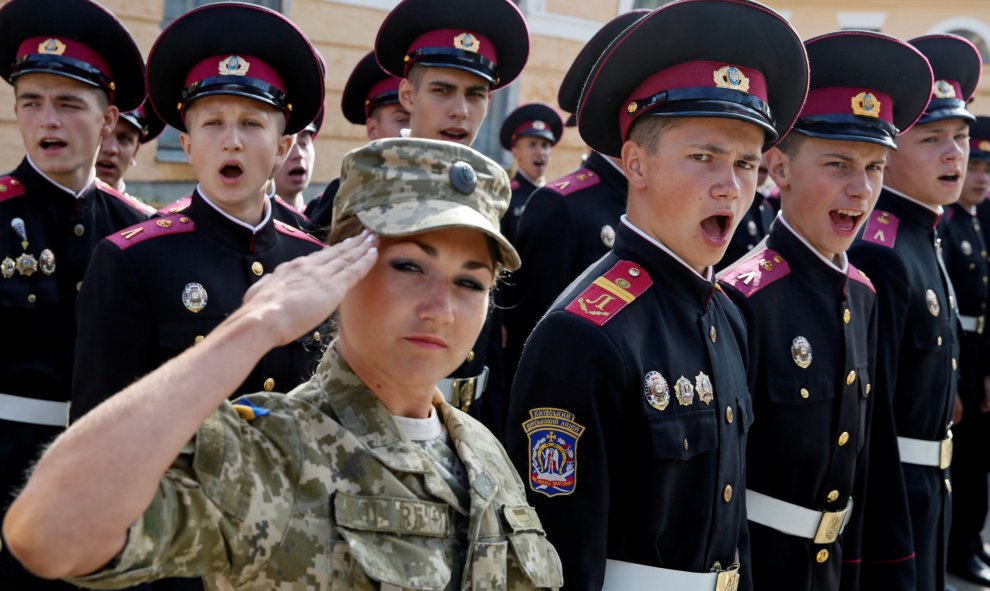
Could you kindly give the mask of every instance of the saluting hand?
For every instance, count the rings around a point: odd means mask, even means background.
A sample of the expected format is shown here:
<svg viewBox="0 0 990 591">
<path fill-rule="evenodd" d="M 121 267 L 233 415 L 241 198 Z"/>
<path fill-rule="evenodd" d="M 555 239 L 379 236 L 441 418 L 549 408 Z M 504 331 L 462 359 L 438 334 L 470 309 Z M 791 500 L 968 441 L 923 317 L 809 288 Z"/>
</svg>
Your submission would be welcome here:
<svg viewBox="0 0 990 591">
<path fill-rule="evenodd" d="M 273 347 L 287 344 L 326 320 L 336 309 L 349 289 L 368 273 L 377 259 L 377 236 L 366 231 L 361 234 L 314 253 L 285 262 L 255 284 L 245 293 L 243 306 L 231 316 L 260 314 L 274 339 Z"/>
</svg>

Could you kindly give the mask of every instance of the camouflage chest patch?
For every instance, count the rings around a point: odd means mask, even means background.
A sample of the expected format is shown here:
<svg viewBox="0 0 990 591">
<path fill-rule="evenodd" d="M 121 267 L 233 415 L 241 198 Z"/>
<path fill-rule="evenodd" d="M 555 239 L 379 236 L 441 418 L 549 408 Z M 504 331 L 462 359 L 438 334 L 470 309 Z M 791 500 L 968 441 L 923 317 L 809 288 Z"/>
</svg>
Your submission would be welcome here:
<svg viewBox="0 0 990 591">
<path fill-rule="evenodd" d="M 563 409 L 553 408 L 536 408 L 529 411 L 531 418 L 523 423 L 523 428 L 528 438 L 530 454 L 529 481 L 530 488 L 549 497 L 572 494 L 576 488 L 577 464 L 577 444 L 586 427 L 574 422 L 575 415 Z"/>
</svg>

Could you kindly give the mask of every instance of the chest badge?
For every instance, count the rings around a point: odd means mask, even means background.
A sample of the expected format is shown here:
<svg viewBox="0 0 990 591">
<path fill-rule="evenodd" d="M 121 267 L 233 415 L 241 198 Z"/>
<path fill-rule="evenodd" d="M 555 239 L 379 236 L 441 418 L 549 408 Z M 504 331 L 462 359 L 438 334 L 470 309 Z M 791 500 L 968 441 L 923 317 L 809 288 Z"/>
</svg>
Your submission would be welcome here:
<svg viewBox="0 0 990 591">
<path fill-rule="evenodd" d="M 184 306 L 193 313 L 197 313 L 203 310 L 207 306 L 208 294 L 204 287 L 198 283 L 193 282 L 186 285 L 182 293 L 182 301 Z"/>
<path fill-rule="evenodd" d="M 658 371 L 650 371 L 645 375 L 644 382 L 644 394 L 647 401 L 652 407 L 659 411 L 663 411 L 668 407 L 670 400 L 670 394 L 669 387 L 664 377 Z"/>
<path fill-rule="evenodd" d="M 791 351 L 792 359 L 797 366 L 803 369 L 808 368 L 811 364 L 813 359 L 811 343 L 803 336 L 799 336 L 792 340 Z"/>
<path fill-rule="evenodd" d="M 529 411 L 531 418 L 521 424 L 529 440 L 530 461 L 529 472 L 529 485 L 532 490 L 550 497 L 572 494 L 576 488 L 577 448 L 578 441 L 586 428 L 574 421 L 575 415 L 567 410 L 555 408 L 536 408 Z"/>
<path fill-rule="evenodd" d="M 694 387 L 690 380 L 683 376 L 681 376 L 675 384 L 675 392 L 677 400 L 681 406 L 690 406 L 694 400 Z"/>
<path fill-rule="evenodd" d="M 932 316 L 937 317 L 940 312 L 940 306 L 937 295 L 935 293 L 932 289 L 927 289 L 925 293 L 926 302 L 928 310 Z"/>
<path fill-rule="evenodd" d="M 960 245 L 962 253 L 966 256 L 970 256 L 973 251 L 971 243 L 969 241 L 963 240 Z"/>
<path fill-rule="evenodd" d="M 54 253 L 49 249 L 45 249 L 40 253 L 39 266 L 40 270 L 44 275 L 49 276 L 55 272 L 56 264 Z"/>
<path fill-rule="evenodd" d="M 16 264 L 14 260 L 6 256 L 1 263 L 0 261 L 0 273 L 4 279 L 9 279 L 13 277 L 16 271 Z"/>
<path fill-rule="evenodd" d="M 603 245 L 610 249 L 613 247 L 615 239 L 615 230 L 609 225 L 603 225 L 600 232 L 600 237 Z"/>
<path fill-rule="evenodd" d="M 700 372 L 695 378 L 695 390 L 701 402 L 709 406 L 713 400 L 714 394 L 713 387 L 710 378 L 704 372 Z"/>
</svg>

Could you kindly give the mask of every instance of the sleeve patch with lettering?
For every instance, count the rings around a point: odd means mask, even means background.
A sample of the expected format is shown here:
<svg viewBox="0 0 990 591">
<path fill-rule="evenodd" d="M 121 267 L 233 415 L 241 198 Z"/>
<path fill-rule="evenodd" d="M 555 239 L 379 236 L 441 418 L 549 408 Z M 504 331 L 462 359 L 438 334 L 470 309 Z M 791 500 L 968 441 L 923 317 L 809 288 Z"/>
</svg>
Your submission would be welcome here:
<svg viewBox="0 0 990 591">
<path fill-rule="evenodd" d="M 555 408 L 536 408 L 529 411 L 531 418 L 522 424 L 529 441 L 530 458 L 529 477 L 529 485 L 532 490 L 550 497 L 572 494 L 576 488 L 577 464 L 577 444 L 586 428 L 575 422 L 575 415 L 567 410 Z"/>
</svg>

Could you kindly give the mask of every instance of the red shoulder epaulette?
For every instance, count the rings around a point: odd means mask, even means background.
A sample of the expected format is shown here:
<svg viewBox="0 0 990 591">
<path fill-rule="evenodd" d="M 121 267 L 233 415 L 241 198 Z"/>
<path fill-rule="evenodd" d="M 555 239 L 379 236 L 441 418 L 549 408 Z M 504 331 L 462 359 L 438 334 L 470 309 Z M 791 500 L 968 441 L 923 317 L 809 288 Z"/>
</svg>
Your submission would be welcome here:
<svg viewBox="0 0 990 591">
<path fill-rule="evenodd" d="M 888 212 L 880 210 L 874 210 L 871 214 L 864 228 L 862 240 L 871 243 L 893 248 L 895 244 L 899 223 L 899 218 Z"/>
<path fill-rule="evenodd" d="M 788 275 L 790 271 L 787 261 L 777 252 L 769 248 L 765 248 L 752 254 L 736 264 L 720 273 L 720 281 L 734 288 L 746 297 L 750 297 L 766 286 Z"/>
<path fill-rule="evenodd" d="M 586 319 L 598 326 L 602 326 L 649 288 L 653 282 L 649 275 L 641 266 L 629 261 L 621 260 L 601 276 L 597 278 L 578 296 L 566 306 L 565 310 Z"/>
<path fill-rule="evenodd" d="M 275 225 L 276 230 L 283 234 L 299 239 L 307 241 L 324 248 L 328 245 L 318 240 L 307 233 L 295 227 L 278 220 L 273 220 Z"/>
<path fill-rule="evenodd" d="M 119 248 L 123 250 L 150 239 L 161 236 L 193 232 L 196 224 L 187 216 L 179 214 L 173 214 L 145 221 L 107 236 L 109 240 Z"/>
<path fill-rule="evenodd" d="M 546 186 L 558 193 L 565 196 L 585 188 L 597 185 L 601 182 L 600 176 L 596 173 L 586 168 L 581 168 L 573 173 L 557 180 L 549 183 Z"/>
<path fill-rule="evenodd" d="M 848 275 L 849 279 L 856 281 L 868 287 L 872 292 L 876 293 L 876 289 L 866 274 L 851 263 L 848 263 Z"/>
<path fill-rule="evenodd" d="M 510 181 L 510 189 L 514 191 L 519 189 L 521 185 L 520 184 L 518 180 L 514 179 Z"/>
<path fill-rule="evenodd" d="M 282 198 L 281 196 L 275 195 L 274 199 L 281 205 L 286 208 L 287 208 L 301 217 L 305 220 L 309 222 L 309 218 L 301 211 L 297 209 Z"/>
<path fill-rule="evenodd" d="M 185 209 L 191 204 L 192 196 L 190 195 L 169 204 L 158 210 L 159 213 L 166 214 L 176 213 Z"/>
<path fill-rule="evenodd" d="M 0 177 L 0 202 L 17 197 L 21 196 L 25 194 L 25 190 L 22 183 L 14 177 L 9 175 L 7 176 Z"/>
</svg>

